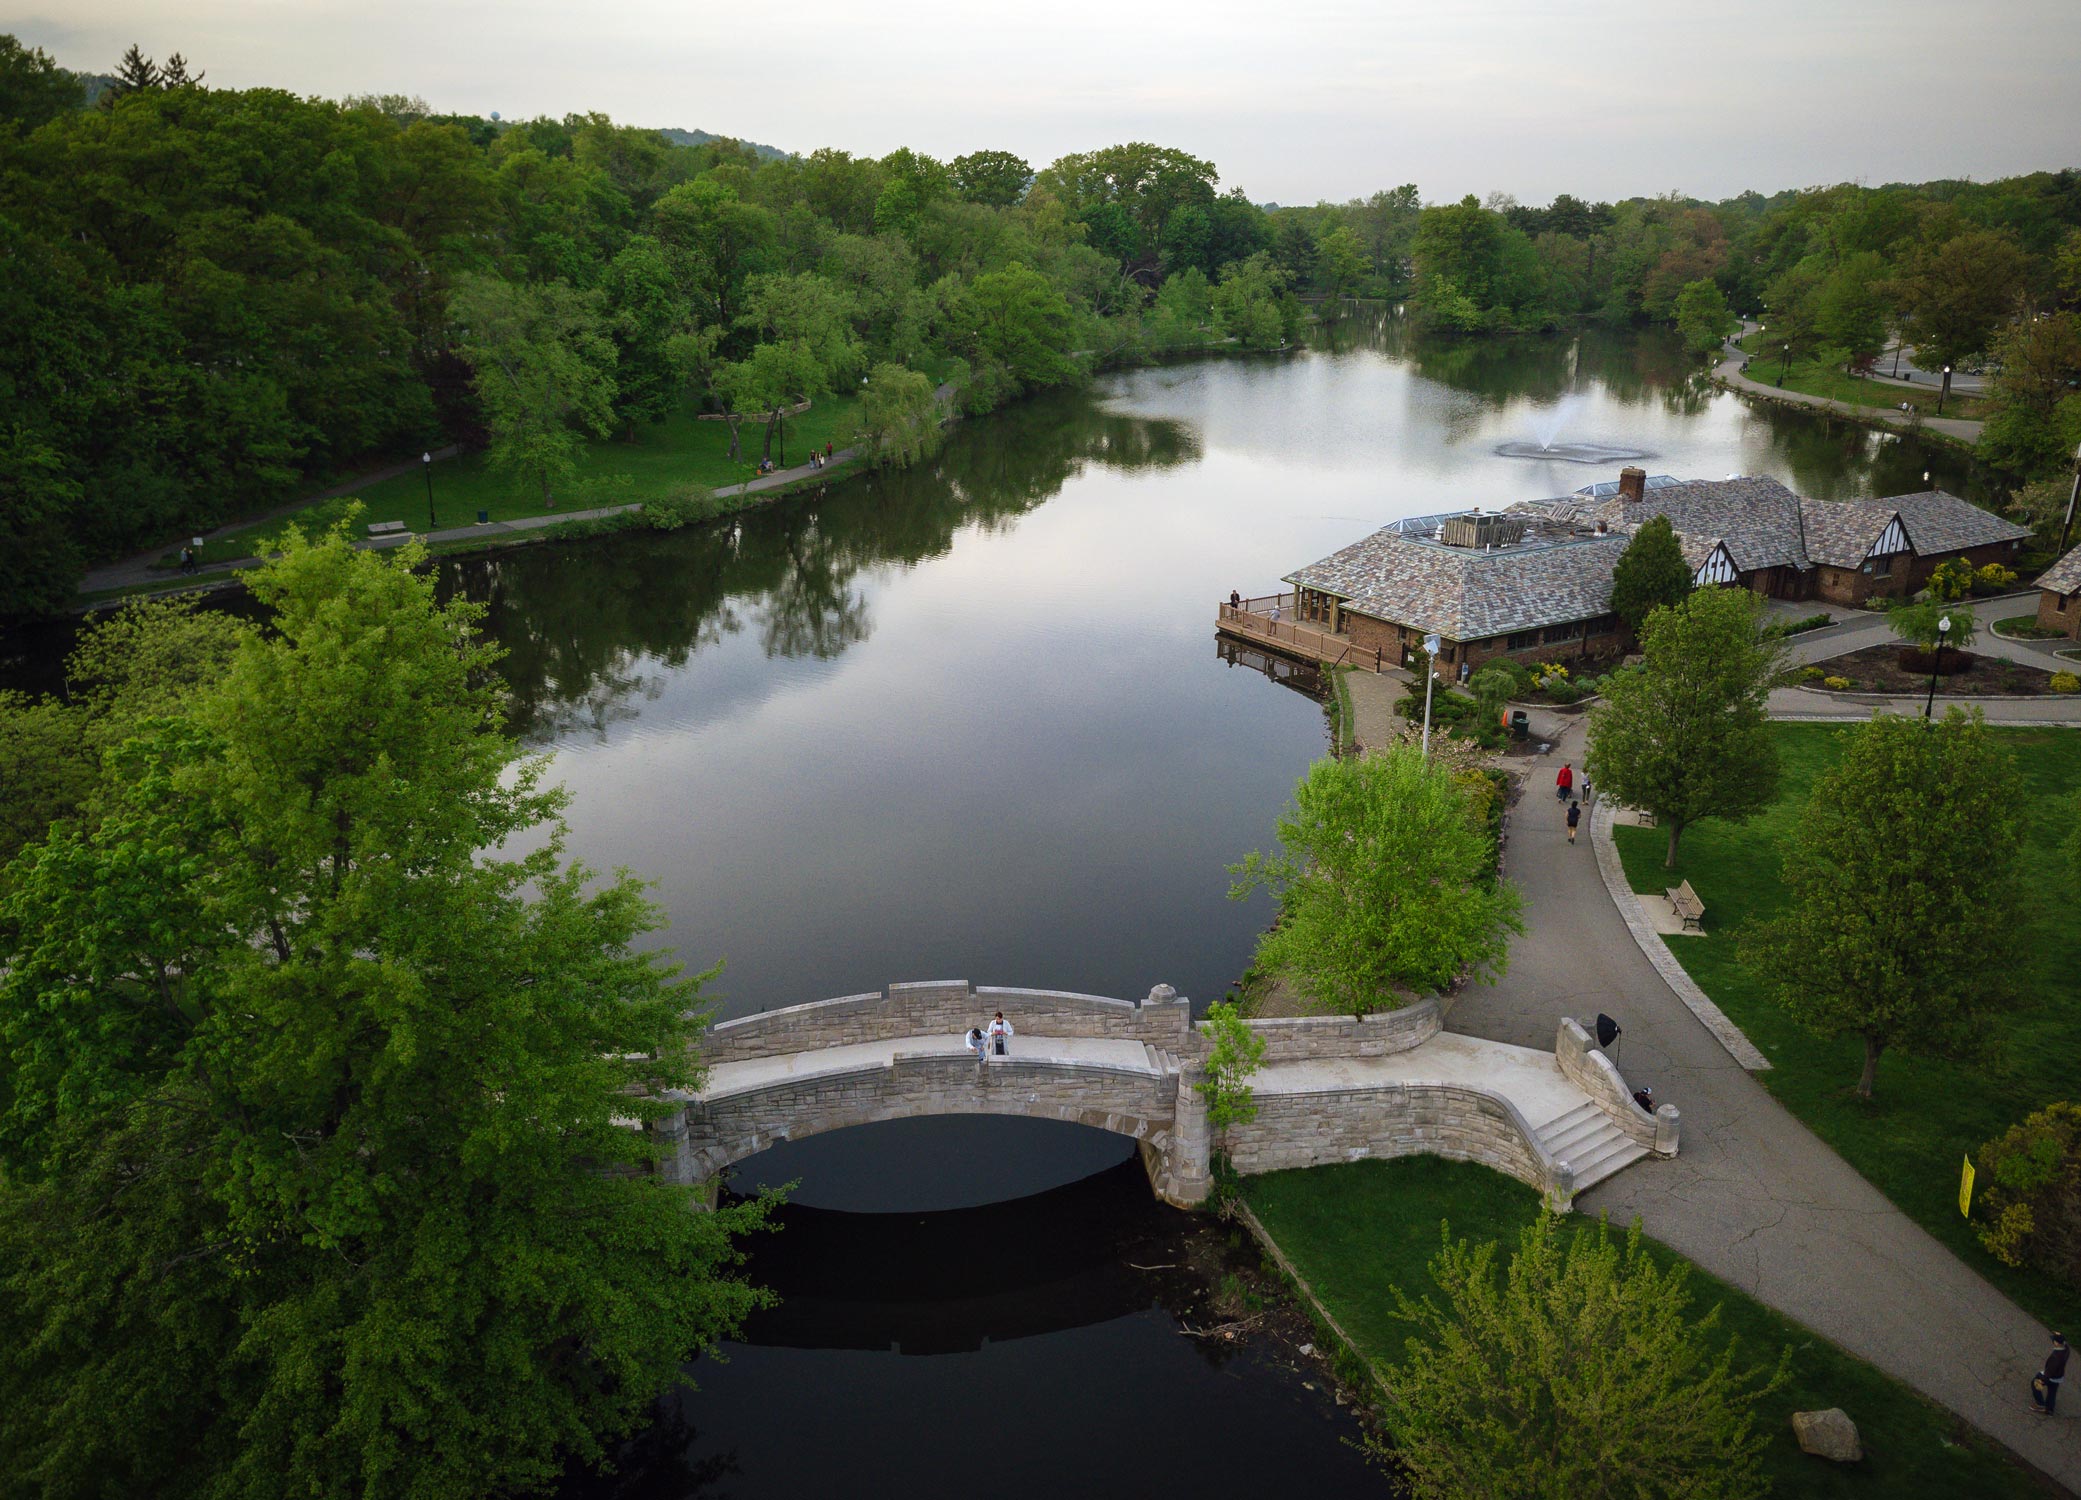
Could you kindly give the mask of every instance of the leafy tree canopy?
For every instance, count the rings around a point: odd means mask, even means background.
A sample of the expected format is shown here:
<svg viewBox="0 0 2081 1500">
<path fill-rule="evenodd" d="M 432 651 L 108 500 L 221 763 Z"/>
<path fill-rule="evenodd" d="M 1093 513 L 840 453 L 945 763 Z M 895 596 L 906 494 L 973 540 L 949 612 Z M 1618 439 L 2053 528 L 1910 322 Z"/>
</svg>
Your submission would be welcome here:
<svg viewBox="0 0 2081 1500">
<path fill-rule="evenodd" d="M 1871 1096 L 1879 1057 L 1888 1049 L 1951 1053 L 1971 1047 L 1982 1012 L 2008 994 L 2016 945 L 2013 894 L 2026 792 L 2009 756 L 1994 743 L 1978 713 L 1953 708 L 1941 723 L 1884 714 L 1842 735 L 1842 759 L 1817 780 L 1784 856 L 1783 877 L 1789 899 L 1784 914 L 1744 938 L 1745 961 L 1800 1024 L 1823 1036 L 1855 1035 L 1865 1043 L 1858 1095 Z"/>
<path fill-rule="evenodd" d="M 1767 726 L 1767 695 L 1782 675 L 1782 645 L 1759 635 L 1759 602 L 1746 589 L 1710 588 L 1693 592 L 1679 604 L 1651 610 L 1640 629 L 1644 660 L 1639 667 L 1610 674 L 1604 681 L 1604 701 L 1592 712 L 1587 768 L 1601 790 L 1618 801 L 1653 812 L 1668 831 L 1667 862 L 1673 866 L 1683 828 L 1707 816 L 1742 821 L 1770 804 L 1777 792 L 1778 762 Z"/>
<path fill-rule="evenodd" d="M 1359 1015 L 1408 1003 L 1398 992 L 1436 991 L 1464 973 L 1486 982 L 1506 969 L 1509 937 L 1522 931 L 1520 893 L 1495 875 L 1495 842 L 1488 825 L 1486 780 L 1478 788 L 1410 746 L 1401 744 L 1365 757 L 1317 761 L 1296 788 L 1294 807 L 1278 821 L 1279 853 L 1254 852 L 1236 867 L 1231 896 L 1240 899 L 1262 885 L 1276 897 L 1280 920 L 1260 938 L 1256 960 L 1322 1009 Z"/>
<path fill-rule="evenodd" d="M 0 908 L 0 1439 L 12 1486 L 39 1493 L 267 1496 L 352 1489 L 367 1496 L 471 1496 L 547 1484 L 570 1454 L 592 1462 L 760 1299 L 733 1275 L 732 1237 L 760 1220 L 758 1207 L 704 1213 L 651 1170 L 659 1090 L 697 1084 L 698 986 L 638 943 L 657 918 L 632 877 L 599 878 L 560 855 L 556 794 L 501 730 L 501 692 L 468 604 L 438 604 L 416 547 L 388 556 L 355 551 L 341 531 L 316 544 L 295 537 L 252 584 L 273 615 L 269 631 L 242 628 L 228 669 L 110 753 L 92 826 L 59 830 L 15 859 Z M 513 859 L 494 851 L 534 832 L 535 852 Z"/>
<path fill-rule="evenodd" d="M 1614 568 L 1611 606 L 1630 629 L 1637 632 L 1653 609 L 1680 603 L 1692 593 L 1694 571 L 1686 562 L 1672 525 L 1666 516 L 1654 516 L 1642 524 L 1624 549 Z"/>
</svg>

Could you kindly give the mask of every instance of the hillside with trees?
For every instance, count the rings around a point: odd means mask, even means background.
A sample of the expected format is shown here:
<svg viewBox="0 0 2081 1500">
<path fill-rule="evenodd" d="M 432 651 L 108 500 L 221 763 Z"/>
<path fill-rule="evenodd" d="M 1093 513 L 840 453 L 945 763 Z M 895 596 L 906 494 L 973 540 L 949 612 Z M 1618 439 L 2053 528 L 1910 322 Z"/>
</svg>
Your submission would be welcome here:
<svg viewBox="0 0 2081 1500">
<path fill-rule="evenodd" d="M 329 102 L 271 89 L 219 90 L 179 54 L 158 63 L 132 47 L 110 75 L 75 73 L 8 36 L 0 41 L 0 305 L 14 337 L 0 350 L 0 617 L 67 603 L 85 566 L 276 508 L 333 480 L 451 441 L 482 450 L 511 486 L 553 504 L 580 448 L 692 412 L 756 419 L 880 375 L 874 444 L 892 462 L 920 453 L 915 373 L 973 415 L 1103 366 L 1204 347 L 1280 348 L 1298 336 L 1302 299 L 1405 294 L 1425 327 L 1448 334 L 1532 331 L 1583 321 L 1679 323 L 1694 347 L 1711 348 L 1736 313 L 1768 307 L 1773 332 L 1862 361 L 1900 330 L 1932 358 L 1998 360 L 1986 455 L 2022 479 L 2055 469 L 2081 433 L 2081 176 L 2068 170 L 1980 184 L 1832 188 L 1708 204 L 1672 197 L 1528 207 L 1497 197 L 1425 205 L 1412 183 L 1340 205 L 1263 209 L 1207 160 L 1148 142 L 1077 152 L 1038 168 L 1010 151 L 982 148 L 944 162 L 905 148 L 875 160 L 828 148 L 788 157 L 734 140 L 620 125 L 600 113 L 510 121 L 438 113 L 424 101 L 389 94 Z"/>
</svg>

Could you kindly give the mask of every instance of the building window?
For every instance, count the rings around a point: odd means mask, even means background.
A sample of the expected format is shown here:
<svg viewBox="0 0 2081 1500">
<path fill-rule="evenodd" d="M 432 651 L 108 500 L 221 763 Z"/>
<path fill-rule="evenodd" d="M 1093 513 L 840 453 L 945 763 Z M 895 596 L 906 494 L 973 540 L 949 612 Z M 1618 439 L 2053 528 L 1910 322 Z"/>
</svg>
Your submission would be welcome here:
<svg viewBox="0 0 2081 1500">
<path fill-rule="evenodd" d="M 1524 631 L 1511 634 L 1508 638 L 1506 649 L 1514 651 L 1533 648 L 1540 643 L 1539 631 Z"/>
<path fill-rule="evenodd" d="M 1893 556 L 1889 554 L 1873 559 L 1870 570 L 1875 578 L 1891 578 L 1893 563 Z"/>
</svg>

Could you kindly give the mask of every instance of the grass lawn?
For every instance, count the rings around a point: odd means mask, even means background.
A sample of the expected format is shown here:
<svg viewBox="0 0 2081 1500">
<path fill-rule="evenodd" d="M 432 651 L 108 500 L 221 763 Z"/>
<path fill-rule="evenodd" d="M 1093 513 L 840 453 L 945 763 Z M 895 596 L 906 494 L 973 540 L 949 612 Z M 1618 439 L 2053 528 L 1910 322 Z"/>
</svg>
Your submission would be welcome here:
<svg viewBox="0 0 2081 1500">
<path fill-rule="evenodd" d="M 1991 627 L 1995 635 L 2016 639 L 2060 639 L 2065 632 L 2038 627 L 2036 613 L 2026 613 L 1994 620 Z"/>
<path fill-rule="evenodd" d="M 1721 1306 L 1721 1327 L 1757 1365 L 1773 1365 L 1781 1348 L 1793 1347 L 1792 1382 L 1759 1407 L 1757 1425 L 1771 1436 L 1764 1467 L 1778 1496 L 2030 1496 L 2054 1492 L 1953 1415 L 1809 1331 L 1694 1267 L 1691 1272 L 1694 1314 Z M 1487 1168 L 1427 1156 L 1274 1173 L 1245 1180 L 1245 1196 L 1266 1227 L 1368 1358 L 1386 1365 L 1400 1360 L 1410 1328 L 1394 1314 L 1393 1286 L 1414 1297 L 1437 1293 L 1426 1268 L 1439 1247 L 1439 1222 L 1449 1221 L 1454 1238 L 1503 1240 L 1508 1246 L 1542 1208 L 1532 1190 Z M 1857 1422 L 1866 1457 L 1857 1466 L 1838 1465 L 1801 1453 L 1790 1428 L 1791 1412 L 1840 1406 Z M 1666 1264 L 1681 1258 L 1650 1241 L 1652 1251 Z"/>
<path fill-rule="evenodd" d="M 1821 725 L 1775 724 L 1784 770 L 1782 796 L 1770 810 L 1740 827 L 1710 820 L 1685 830 L 1676 870 L 1663 870 L 1666 835 L 1657 829 L 1617 828 L 1614 834 L 1632 889 L 1656 892 L 1687 878 L 1707 908 L 1704 934 L 1668 944 L 1686 970 L 1774 1064 L 1758 1078 L 1785 1105 L 1903 1210 L 2018 1303 L 2055 1328 L 2081 1324 L 2081 1296 L 2031 1271 L 2008 1268 L 1986 1253 L 1956 1207 L 1962 1158 L 2037 1107 L 2077 1096 L 2076 1060 L 2081 1058 L 2081 1000 L 2073 978 L 2081 968 L 2081 924 L 2073 916 L 2070 880 L 2056 849 L 2067 827 L 2054 813 L 2060 798 L 2081 784 L 2081 733 L 2057 729 L 2002 729 L 1998 738 L 2015 755 L 2038 819 L 2027 830 L 2018 925 L 2027 933 L 2023 1004 L 1992 1022 L 1990 1055 L 1968 1063 L 1889 1052 L 1881 1057 L 1872 1101 L 1855 1099 L 1863 1046 L 1854 1036 L 1822 1041 L 1799 1029 L 1736 955 L 1736 928 L 1781 906 L 1780 855 L 1816 774 L 1836 760 L 1841 729 Z"/>
<path fill-rule="evenodd" d="M 1938 392 L 1936 385 L 1902 385 L 1860 378 L 1846 373 L 1843 351 L 1823 349 L 1807 357 L 1792 359 L 1782 388 L 1851 404 L 1896 409 L 1904 400 L 1918 407 L 1925 417 L 1937 416 Z M 1755 359 L 1748 378 L 1760 384 L 1778 385 L 1780 347 L 1766 335 L 1750 334 L 1741 344 Z M 1967 396 L 1955 389 L 1943 404 L 1944 418 L 1984 419 L 1988 407 L 1982 399 Z"/>
<path fill-rule="evenodd" d="M 663 423 L 639 428 L 634 442 L 616 438 L 587 444 L 575 480 L 557 491 L 557 511 L 571 511 L 626 504 L 706 491 L 753 477 L 753 467 L 763 450 L 764 427 L 748 420 L 740 426 L 743 461 L 728 460 L 728 424 L 696 420 L 689 405 Z M 352 496 L 315 502 L 295 515 L 244 527 L 208 543 L 206 560 L 256 554 L 263 539 L 277 534 L 292 520 L 309 531 L 326 529 L 357 504 L 363 508 L 363 523 L 398 520 L 415 532 L 428 530 L 426 477 L 416 472 L 383 481 Z M 471 524 L 483 510 L 493 522 L 544 514 L 538 493 L 515 477 L 493 471 L 480 451 L 432 466 L 436 529 Z M 826 397 L 801 416 L 787 419 L 781 435 L 787 460 L 805 462 L 811 446 L 841 448 L 852 443 L 859 424 L 857 396 Z M 178 546 L 162 560 L 167 567 L 178 565 Z M 783 448 L 778 440 L 773 454 L 779 463 Z"/>
</svg>

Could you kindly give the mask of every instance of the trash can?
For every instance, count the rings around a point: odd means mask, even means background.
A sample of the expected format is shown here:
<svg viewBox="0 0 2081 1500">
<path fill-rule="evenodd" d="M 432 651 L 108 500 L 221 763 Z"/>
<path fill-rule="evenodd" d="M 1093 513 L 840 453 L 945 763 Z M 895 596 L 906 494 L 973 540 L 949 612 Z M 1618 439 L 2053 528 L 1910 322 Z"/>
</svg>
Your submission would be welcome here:
<svg viewBox="0 0 2081 1500">
<path fill-rule="evenodd" d="M 1515 740 L 1527 740 L 1529 733 L 1529 715 L 1526 710 L 1518 709 L 1511 712 L 1509 722 L 1511 735 Z"/>
<path fill-rule="evenodd" d="M 488 510 L 481 509 L 477 511 L 477 524 L 482 525 L 489 524 Z"/>
</svg>

